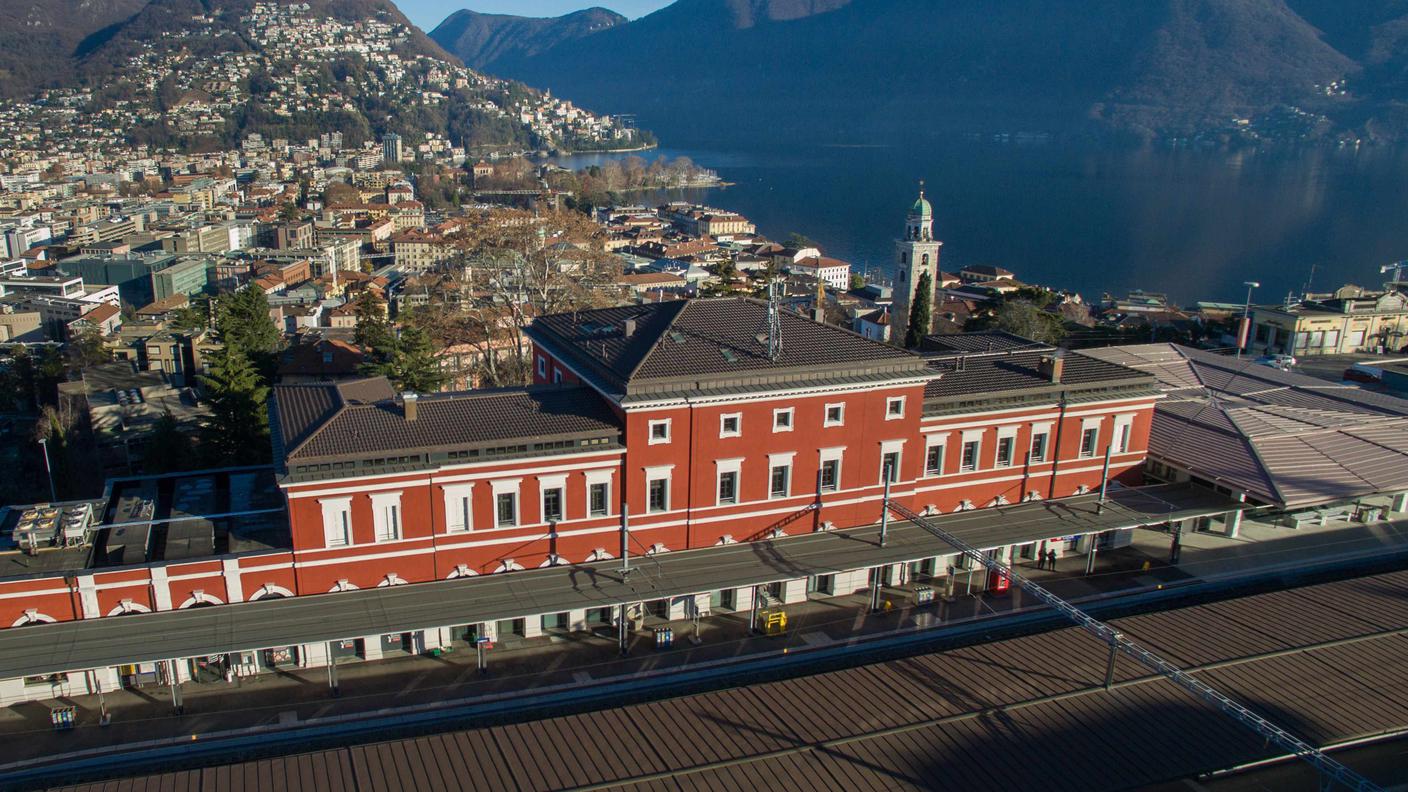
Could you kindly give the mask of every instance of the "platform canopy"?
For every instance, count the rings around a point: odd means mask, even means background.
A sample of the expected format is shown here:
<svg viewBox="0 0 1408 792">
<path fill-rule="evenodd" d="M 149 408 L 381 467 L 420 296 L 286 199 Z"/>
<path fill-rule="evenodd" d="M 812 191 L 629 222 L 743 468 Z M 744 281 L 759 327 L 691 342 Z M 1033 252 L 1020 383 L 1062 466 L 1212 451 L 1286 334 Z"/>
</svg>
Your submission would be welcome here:
<svg viewBox="0 0 1408 792">
<path fill-rule="evenodd" d="M 1408 401 L 1257 364 L 1250 358 L 1234 358 L 1167 343 L 1085 350 L 1081 353 L 1155 375 L 1165 396 L 1156 406 L 1149 458 L 1247 496 L 1253 501 L 1285 508 L 1301 508 L 1351 500 L 1371 495 L 1408 491 Z"/>
<path fill-rule="evenodd" d="M 803 520 L 788 529 L 795 535 L 632 559 L 628 576 L 617 560 L 405 585 L 69 622 L 0 629 L 0 668 L 9 678 L 407 632 L 643 602 L 955 554 L 956 549 L 913 524 L 892 521 L 883 548 L 875 526 L 835 531 L 816 531 L 814 522 Z M 1112 490 L 1103 507 L 1095 494 L 1057 500 L 986 508 L 933 518 L 949 532 L 981 550 L 1146 526 L 1225 513 L 1242 505 L 1204 488 L 1184 484 Z"/>
</svg>

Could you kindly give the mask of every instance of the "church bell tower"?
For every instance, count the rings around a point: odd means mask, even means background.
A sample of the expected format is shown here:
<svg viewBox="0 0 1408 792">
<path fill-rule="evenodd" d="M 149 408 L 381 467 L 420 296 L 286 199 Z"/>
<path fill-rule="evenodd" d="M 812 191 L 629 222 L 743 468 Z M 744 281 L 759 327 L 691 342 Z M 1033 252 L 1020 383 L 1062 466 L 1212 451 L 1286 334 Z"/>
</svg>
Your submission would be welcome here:
<svg viewBox="0 0 1408 792">
<path fill-rule="evenodd" d="M 916 299 L 933 300 L 934 294 L 916 295 L 918 284 L 923 273 L 929 273 L 932 286 L 937 287 L 938 263 L 941 243 L 933 237 L 933 211 L 930 203 L 924 196 L 922 180 L 918 197 L 908 213 L 904 237 L 896 241 L 895 280 L 893 290 L 893 307 L 891 313 L 891 342 L 901 345 L 905 337 L 912 303 Z M 922 328 L 922 335 L 928 333 L 931 328 Z"/>
</svg>

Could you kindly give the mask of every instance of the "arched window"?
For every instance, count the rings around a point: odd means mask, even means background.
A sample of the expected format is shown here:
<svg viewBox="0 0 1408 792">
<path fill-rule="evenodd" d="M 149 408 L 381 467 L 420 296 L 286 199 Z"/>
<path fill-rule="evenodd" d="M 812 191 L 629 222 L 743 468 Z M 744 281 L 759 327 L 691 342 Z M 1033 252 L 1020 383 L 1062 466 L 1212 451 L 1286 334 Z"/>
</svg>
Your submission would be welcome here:
<svg viewBox="0 0 1408 792">
<path fill-rule="evenodd" d="M 460 564 L 449 574 L 447 579 L 454 579 L 466 577 L 477 576 L 478 574 L 475 570 L 471 569 L 467 564 Z"/>
<path fill-rule="evenodd" d="M 40 613 L 35 609 L 27 609 L 20 618 L 13 623 L 13 627 L 25 626 L 30 624 L 49 623 L 54 623 L 56 620 L 50 616 Z"/>
<path fill-rule="evenodd" d="M 922 266 L 927 267 L 930 261 L 930 255 L 926 253 L 922 257 Z"/>
<path fill-rule="evenodd" d="M 907 252 L 901 252 L 900 257 L 900 264 L 907 264 L 908 262 Z"/>
<path fill-rule="evenodd" d="M 249 601 L 254 601 L 289 597 L 293 596 L 292 592 L 286 588 L 269 583 L 266 583 L 249 597 Z"/>
</svg>

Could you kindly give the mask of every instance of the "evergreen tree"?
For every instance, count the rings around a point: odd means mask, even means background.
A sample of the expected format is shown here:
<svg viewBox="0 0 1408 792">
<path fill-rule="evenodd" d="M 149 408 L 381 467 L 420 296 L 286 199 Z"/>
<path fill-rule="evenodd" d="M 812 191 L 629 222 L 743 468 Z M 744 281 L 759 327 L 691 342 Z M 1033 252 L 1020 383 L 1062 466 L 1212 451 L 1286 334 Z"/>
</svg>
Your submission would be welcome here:
<svg viewBox="0 0 1408 792">
<path fill-rule="evenodd" d="M 80 370 L 111 361 L 111 353 L 105 344 L 102 335 L 95 326 L 84 323 L 71 336 L 66 350 L 73 368 Z"/>
<path fill-rule="evenodd" d="M 354 341 L 361 350 L 369 364 L 380 365 L 389 361 L 395 352 L 395 334 L 387 317 L 382 301 L 369 291 L 363 291 L 355 300 L 356 327 L 354 334 Z"/>
<path fill-rule="evenodd" d="M 267 297 L 260 289 L 245 288 L 219 299 L 216 307 L 215 328 L 226 347 L 237 347 L 247 358 L 258 363 L 271 356 L 279 346 L 281 334 L 271 317 Z"/>
<path fill-rule="evenodd" d="M 437 391 L 445 380 L 429 334 L 417 325 L 411 325 L 403 330 L 397 342 L 387 374 L 399 390 L 421 393 Z"/>
<path fill-rule="evenodd" d="M 928 334 L 931 326 L 931 315 L 934 291 L 932 275 L 926 271 L 920 276 L 910 310 L 904 342 L 904 347 L 912 349 L 918 347 L 924 336 Z"/>
<path fill-rule="evenodd" d="M 202 422 L 201 445 L 208 464 L 216 466 L 258 464 L 268 462 L 270 455 L 266 402 L 268 390 L 252 362 L 238 345 L 228 345 L 211 355 L 209 374 L 200 377 L 212 413 Z"/>
</svg>

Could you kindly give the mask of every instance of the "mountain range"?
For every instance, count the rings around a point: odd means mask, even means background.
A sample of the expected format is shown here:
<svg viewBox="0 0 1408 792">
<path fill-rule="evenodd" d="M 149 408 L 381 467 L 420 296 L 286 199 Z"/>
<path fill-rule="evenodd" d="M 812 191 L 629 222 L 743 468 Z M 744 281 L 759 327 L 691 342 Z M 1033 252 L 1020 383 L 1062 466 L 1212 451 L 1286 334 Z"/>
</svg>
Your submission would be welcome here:
<svg viewBox="0 0 1408 792">
<path fill-rule="evenodd" d="M 1046 132 L 1138 137 L 1400 138 L 1408 132 L 1408 0 L 983 0 L 681 0 L 639 20 L 592 28 L 568 17 L 522 25 L 522 18 L 500 17 L 475 22 L 481 33 L 468 36 L 462 11 L 429 34 L 447 50 L 491 73 L 552 89 L 607 112 L 635 111 L 646 125 L 679 144 L 726 142 L 762 136 L 785 141 L 804 136 L 835 142 L 861 142 L 883 137 L 905 140 L 936 133 Z"/>
</svg>

